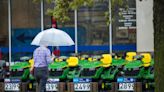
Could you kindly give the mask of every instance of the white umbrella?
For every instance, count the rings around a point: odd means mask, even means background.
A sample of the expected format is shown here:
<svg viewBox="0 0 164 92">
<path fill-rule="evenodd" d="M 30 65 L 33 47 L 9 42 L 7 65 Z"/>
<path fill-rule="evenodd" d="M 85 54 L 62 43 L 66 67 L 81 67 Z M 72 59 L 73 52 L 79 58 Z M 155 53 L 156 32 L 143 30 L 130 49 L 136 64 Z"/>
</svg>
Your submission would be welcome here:
<svg viewBox="0 0 164 92">
<path fill-rule="evenodd" d="M 51 29 L 47 29 L 37 34 L 37 35 L 33 40 L 31 44 L 31 45 L 35 45 L 40 46 L 40 45 L 51 46 L 69 46 L 74 45 L 74 43 L 70 36 L 65 32 L 61 30 L 53 28 L 49 28 Z"/>
</svg>

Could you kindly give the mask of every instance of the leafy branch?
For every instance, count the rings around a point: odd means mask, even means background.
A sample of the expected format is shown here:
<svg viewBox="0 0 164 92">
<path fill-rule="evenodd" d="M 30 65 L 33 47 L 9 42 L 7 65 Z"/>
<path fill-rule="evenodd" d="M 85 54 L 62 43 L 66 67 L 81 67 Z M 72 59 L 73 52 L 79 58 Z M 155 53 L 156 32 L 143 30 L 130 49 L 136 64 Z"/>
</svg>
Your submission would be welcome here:
<svg viewBox="0 0 164 92">
<path fill-rule="evenodd" d="M 46 13 L 51 16 L 53 16 L 56 20 L 61 22 L 63 23 L 70 20 L 69 13 L 69 11 L 78 9 L 83 6 L 89 6 L 89 7 L 93 6 L 94 2 L 94 0 L 47 0 L 45 1 L 49 4 L 54 4 L 54 8 L 53 9 L 49 8 L 48 8 Z M 123 5 L 123 0 L 111 0 L 111 2 L 112 12 L 116 11 L 115 10 L 115 7 L 118 6 Z M 109 20 L 109 11 L 106 11 L 104 15 L 107 21 L 107 25 L 111 24 L 110 23 L 110 21 L 114 20 L 114 15 L 112 14 L 112 20 Z M 35 3 L 42 1 L 40 0 L 33 0 L 33 2 L 37 2 Z M 101 1 L 103 1 L 103 0 L 99 0 L 101 4 Z"/>
<path fill-rule="evenodd" d="M 51 16 L 53 16 L 56 20 L 61 22 L 63 23 L 70 20 L 69 13 L 69 11 L 77 9 L 81 7 L 82 6 L 92 6 L 93 4 L 93 0 L 46 0 L 48 4 L 52 4 L 53 3 L 55 5 L 53 9 L 49 8 L 48 8 L 46 13 Z M 34 0 L 32 1 L 36 3 L 42 1 L 40 0 Z"/>
</svg>

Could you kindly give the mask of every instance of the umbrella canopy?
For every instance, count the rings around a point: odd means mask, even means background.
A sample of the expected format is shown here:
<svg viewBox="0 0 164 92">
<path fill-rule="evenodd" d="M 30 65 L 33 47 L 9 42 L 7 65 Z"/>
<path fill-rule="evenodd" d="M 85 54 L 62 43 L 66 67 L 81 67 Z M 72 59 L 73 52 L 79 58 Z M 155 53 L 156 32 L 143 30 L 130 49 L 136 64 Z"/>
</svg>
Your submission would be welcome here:
<svg viewBox="0 0 164 92">
<path fill-rule="evenodd" d="M 37 34 L 37 35 L 33 40 L 31 44 L 31 45 L 35 45 L 40 46 L 40 45 L 51 46 L 69 46 L 74 45 L 74 43 L 70 36 L 65 32 L 61 30 L 53 28 L 49 28 L 51 29 L 47 29 Z"/>
</svg>

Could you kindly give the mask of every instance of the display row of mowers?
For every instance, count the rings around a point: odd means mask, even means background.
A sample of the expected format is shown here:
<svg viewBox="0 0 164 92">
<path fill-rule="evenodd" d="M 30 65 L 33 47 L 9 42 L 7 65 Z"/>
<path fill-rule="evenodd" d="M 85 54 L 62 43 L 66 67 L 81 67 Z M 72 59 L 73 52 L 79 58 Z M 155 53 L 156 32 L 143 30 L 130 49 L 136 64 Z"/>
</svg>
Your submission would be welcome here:
<svg viewBox="0 0 164 92">
<path fill-rule="evenodd" d="M 83 92 L 87 91 L 92 92 L 108 92 L 129 91 L 141 92 L 146 90 L 153 91 L 154 89 L 154 61 L 152 58 L 151 54 L 147 53 L 144 53 L 138 54 L 135 52 L 128 52 L 125 56 L 123 55 L 121 56 L 116 54 L 110 55 L 112 54 L 106 54 L 90 56 L 89 55 L 71 56 L 70 57 L 64 56 L 57 57 L 55 58 L 53 63 L 52 63 L 48 66 L 49 70 L 49 77 L 47 81 L 46 87 L 46 91 L 53 92 L 79 92 L 79 91 Z M 4 75 L 8 75 L 0 79 L 1 80 L 2 90 L 6 92 L 8 91 L 25 92 L 29 91 L 30 92 L 34 92 L 38 90 L 38 85 L 35 81 L 34 75 L 30 73 L 30 68 L 33 64 L 34 63 L 33 59 L 32 59 L 28 57 L 22 57 L 20 62 L 15 63 L 14 65 L 10 66 L 10 69 L 8 74 L 1 74 Z"/>
</svg>

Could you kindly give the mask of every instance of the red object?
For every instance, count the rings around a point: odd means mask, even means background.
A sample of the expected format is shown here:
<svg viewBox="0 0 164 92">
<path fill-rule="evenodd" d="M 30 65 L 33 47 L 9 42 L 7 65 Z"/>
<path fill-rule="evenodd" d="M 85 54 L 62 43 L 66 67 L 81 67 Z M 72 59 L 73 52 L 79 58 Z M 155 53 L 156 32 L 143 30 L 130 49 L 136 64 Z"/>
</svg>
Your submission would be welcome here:
<svg viewBox="0 0 164 92">
<path fill-rule="evenodd" d="M 57 22 L 55 18 L 53 17 L 51 17 L 51 20 L 52 28 L 57 28 Z"/>
<path fill-rule="evenodd" d="M 54 50 L 53 53 L 55 56 L 60 56 L 60 50 L 56 49 L 58 50 Z"/>
</svg>

